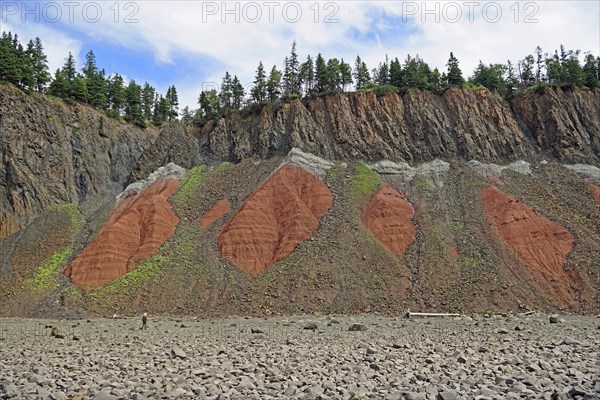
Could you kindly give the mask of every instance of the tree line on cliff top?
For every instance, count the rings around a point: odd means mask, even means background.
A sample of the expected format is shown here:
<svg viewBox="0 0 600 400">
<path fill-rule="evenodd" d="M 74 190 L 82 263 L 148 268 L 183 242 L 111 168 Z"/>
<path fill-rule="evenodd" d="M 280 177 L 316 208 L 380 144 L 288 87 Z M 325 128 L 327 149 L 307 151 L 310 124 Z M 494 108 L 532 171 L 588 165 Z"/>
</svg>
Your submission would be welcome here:
<svg viewBox="0 0 600 400">
<path fill-rule="evenodd" d="M 53 76 L 49 73 L 47 59 L 40 39 L 30 40 L 24 48 L 16 34 L 4 32 L 0 38 L 0 80 L 11 82 L 27 92 L 37 91 L 72 102 L 85 103 L 105 112 L 110 117 L 145 126 L 150 123 L 160 127 L 162 123 L 179 119 L 188 125 L 202 125 L 207 119 L 216 118 L 230 113 L 292 98 L 308 98 L 331 93 L 352 91 L 373 92 L 379 95 L 419 90 L 441 93 L 451 87 L 486 88 L 508 99 L 517 94 L 547 86 L 595 89 L 600 83 L 600 56 L 584 53 L 582 64 L 580 50 L 566 50 L 563 45 L 552 53 L 546 53 L 538 46 L 533 53 L 515 63 L 508 60 L 506 64 L 485 64 L 481 61 L 469 78 L 464 79 L 457 57 L 451 52 L 444 71 L 431 67 L 418 56 L 407 55 L 404 60 L 386 58 L 372 69 L 358 55 L 352 64 L 337 58 L 325 59 L 320 53 L 315 57 L 308 55 L 304 62 L 300 62 L 294 41 L 290 54 L 284 59 L 282 70 L 273 65 L 268 71 L 262 61 L 258 64 L 252 85 L 248 90 L 236 76 L 226 72 L 219 87 L 200 92 L 198 100 L 198 109 L 192 110 L 186 106 L 180 111 L 177 90 L 173 84 L 163 96 L 148 81 L 141 85 L 131 79 L 127 84 L 119 73 L 108 74 L 97 66 L 95 56 L 91 50 L 86 54 L 84 66 L 78 71 L 74 56 L 69 53 L 62 68 L 57 69 Z"/>
</svg>

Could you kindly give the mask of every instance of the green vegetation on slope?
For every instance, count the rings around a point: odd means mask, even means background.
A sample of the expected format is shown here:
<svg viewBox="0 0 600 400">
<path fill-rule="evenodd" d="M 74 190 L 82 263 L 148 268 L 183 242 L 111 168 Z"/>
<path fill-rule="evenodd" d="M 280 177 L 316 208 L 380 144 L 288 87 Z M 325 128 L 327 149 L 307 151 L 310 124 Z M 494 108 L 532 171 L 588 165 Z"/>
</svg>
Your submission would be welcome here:
<svg viewBox="0 0 600 400">
<path fill-rule="evenodd" d="M 49 290 L 54 290 L 58 288 L 59 284 L 58 276 L 57 275 L 61 267 L 65 265 L 66 262 L 72 253 L 72 248 L 68 248 L 56 253 L 55 253 L 42 265 L 38 267 L 34 276 L 24 282 L 25 288 L 30 291 L 36 293 L 40 293 Z"/>
<path fill-rule="evenodd" d="M 206 176 L 207 170 L 207 166 L 201 165 L 193 168 L 188 171 L 185 176 L 183 184 L 178 192 L 172 197 L 173 201 L 176 205 L 180 205 L 184 203 L 190 199 L 198 188 L 204 183 Z"/>
<path fill-rule="evenodd" d="M 66 204 L 57 204 L 53 206 L 51 210 L 65 213 L 69 216 L 70 220 L 71 228 L 76 229 L 81 228 L 85 221 L 84 220 L 83 216 L 80 212 L 78 208 L 78 203 L 68 203 Z"/>
<path fill-rule="evenodd" d="M 372 170 L 366 165 L 363 163 L 358 163 L 355 169 L 352 179 L 353 196 L 358 200 L 366 200 L 382 188 L 382 184 L 378 174 Z"/>
</svg>

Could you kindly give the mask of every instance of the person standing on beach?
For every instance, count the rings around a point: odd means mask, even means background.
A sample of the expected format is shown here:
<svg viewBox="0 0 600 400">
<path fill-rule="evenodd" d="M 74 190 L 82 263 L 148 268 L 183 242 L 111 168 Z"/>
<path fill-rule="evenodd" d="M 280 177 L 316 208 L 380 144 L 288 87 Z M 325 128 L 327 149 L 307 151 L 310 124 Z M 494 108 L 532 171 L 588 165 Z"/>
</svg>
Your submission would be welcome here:
<svg viewBox="0 0 600 400">
<path fill-rule="evenodd" d="M 147 328 L 147 314 L 145 311 L 142 316 L 142 326 L 141 328 L 142 330 L 146 330 Z"/>
</svg>

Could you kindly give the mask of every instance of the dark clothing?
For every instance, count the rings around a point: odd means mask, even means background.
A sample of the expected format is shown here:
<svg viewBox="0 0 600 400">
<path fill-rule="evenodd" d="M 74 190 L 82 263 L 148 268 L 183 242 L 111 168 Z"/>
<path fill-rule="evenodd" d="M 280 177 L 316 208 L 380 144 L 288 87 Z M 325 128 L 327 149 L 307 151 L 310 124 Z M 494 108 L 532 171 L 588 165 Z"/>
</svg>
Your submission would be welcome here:
<svg viewBox="0 0 600 400">
<path fill-rule="evenodd" d="M 141 329 L 145 330 L 147 327 L 147 318 L 144 314 L 144 316 L 142 316 L 142 325 Z"/>
</svg>

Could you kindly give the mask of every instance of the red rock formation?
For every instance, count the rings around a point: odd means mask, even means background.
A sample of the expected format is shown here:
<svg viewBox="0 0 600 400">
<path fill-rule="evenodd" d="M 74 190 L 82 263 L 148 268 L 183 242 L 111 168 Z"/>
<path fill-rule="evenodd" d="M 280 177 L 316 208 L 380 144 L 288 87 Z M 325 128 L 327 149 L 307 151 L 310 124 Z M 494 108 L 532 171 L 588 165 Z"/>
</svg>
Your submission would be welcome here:
<svg viewBox="0 0 600 400">
<path fill-rule="evenodd" d="M 600 203 L 600 186 L 592 185 L 591 186 L 592 193 L 595 199 Z"/>
<path fill-rule="evenodd" d="M 220 218 L 227 214 L 231 210 L 231 206 L 229 201 L 226 197 L 215 204 L 208 212 L 204 214 L 200 221 L 200 227 L 203 228 L 207 227 Z"/>
<path fill-rule="evenodd" d="M 178 190 L 180 182 L 176 179 L 168 178 L 159 180 L 138 194 L 133 194 L 121 201 L 117 206 L 109 220 L 91 243 L 64 269 L 64 274 L 69 277 L 74 284 L 86 288 L 96 288 L 121 277 L 135 268 L 147 258 L 156 253 L 160 247 L 174 232 L 179 221 L 166 200 Z"/>
<path fill-rule="evenodd" d="M 286 165 L 273 174 L 245 203 L 235 216 L 225 225 L 217 241 L 222 256 L 241 267 L 252 275 L 256 276 L 275 263 L 282 260 L 292 253 L 295 247 L 315 233 L 318 227 L 319 221 L 333 205 L 333 196 L 327 186 L 311 173 L 298 166 Z"/>
<path fill-rule="evenodd" d="M 363 224 L 371 233 L 375 238 L 396 255 L 403 257 L 407 249 L 416 240 L 416 231 L 412 221 L 414 214 L 414 210 L 410 203 L 401 195 L 391 187 L 385 187 L 373 197 L 367 206 L 363 214 Z"/>
<path fill-rule="evenodd" d="M 570 279 L 564 268 L 567 256 L 572 249 L 574 239 L 570 232 L 550 221 L 533 209 L 512 196 L 506 194 L 493 186 L 489 185 L 483 189 L 481 194 L 487 217 L 490 223 L 496 228 L 499 235 L 529 268 L 526 272 L 540 287 L 548 295 L 564 305 L 571 299 L 570 288 Z"/>
</svg>

